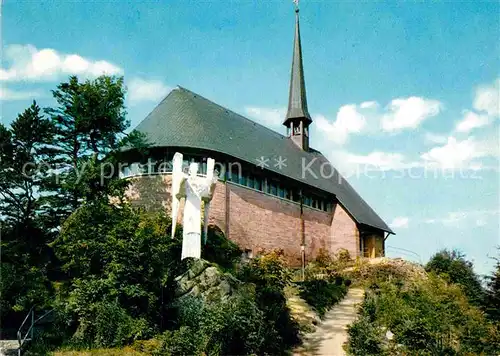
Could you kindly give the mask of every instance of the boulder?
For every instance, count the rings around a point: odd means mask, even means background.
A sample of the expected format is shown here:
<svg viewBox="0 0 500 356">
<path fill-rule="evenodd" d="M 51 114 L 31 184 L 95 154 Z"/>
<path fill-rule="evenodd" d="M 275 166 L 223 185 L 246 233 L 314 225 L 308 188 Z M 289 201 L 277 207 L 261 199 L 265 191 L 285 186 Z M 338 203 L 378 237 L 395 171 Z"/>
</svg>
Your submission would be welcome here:
<svg viewBox="0 0 500 356">
<path fill-rule="evenodd" d="M 183 274 L 177 277 L 176 280 L 178 287 L 176 296 L 180 298 L 187 296 L 200 297 L 207 301 L 220 300 L 227 300 L 230 296 L 234 295 L 237 289 L 241 286 L 241 282 L 228 273 L 222 272 L 219 268 L 204 259 L 199 259 L 194 261 L 188 270 Z"/>
</svg>

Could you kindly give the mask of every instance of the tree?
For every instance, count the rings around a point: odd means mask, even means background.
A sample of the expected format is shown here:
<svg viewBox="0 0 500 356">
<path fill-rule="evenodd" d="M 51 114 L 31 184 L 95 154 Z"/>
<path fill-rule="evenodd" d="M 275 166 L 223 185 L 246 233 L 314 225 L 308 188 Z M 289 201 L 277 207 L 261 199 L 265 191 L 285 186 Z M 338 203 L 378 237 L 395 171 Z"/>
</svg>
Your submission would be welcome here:
<svg viewBox="0 0 500 356">
<path fill-rule="evenodd" d="M 449 282 L 457 284 L 462 288 L 465 294 L 473 305 L 480 305 L 484 296 L 484 290 L 478 276 L 473 269 L 473 263 L 465 259 L 465 255 L 456 250 L 449 251 L 445 249 L 432 256 L 425 268 L 427 272 L 433 271 L 433 272 L 446 278 Z"/>
<path fill-rule="evenodd" d="M 137 132 L 125 133 L 131 124 L 127 119 L 124 105 L 125 89 L 122 77 L 101 76 L 93 80 L 80 81 L 73 75 L 68 82 L 61 83 L 53 93 L 58 107 L 45 109 L 52 119 L 55 130 L 53 145 L 54 149 L 51 165 L 57 168 L 50 180 L 46 181 L 45 189 L 53 193 L 45 199 L 47 206 L 46 216 L 53 216 L 53 225 L 57 227 L 84 201 L 102 198 L 106 200 L 109 195 L 121 195 L 127 186 L 127 181 L 115 179 L 119 176 L 116 167 L 120 148 L 126 145 L 133 147 L 144 147 L 144 137 Z"/>
<path fill-rule="evenodd" d="M 495 269 L 490 276 L 487 277 L 487 286 L 485 296 L 485 300 L 484 304 L 486 313 L 491 320 L 496 322 L 500 322 L 500 258 L 496 258 L 496 265 Z"/>
<path fill-rule="evenodd" d="M 38 105 L 34 101 L 31 106 L 16 118 L 9 129 L 0 124 L 0 196 L 2 200 L 0 207 L 0 212 L 4 222 L 10 224 L 27 224 L 29 219 L 34 220 L 37 207 L 35 194 L 39 191 L 44 172 L 43 164 L 49 152 L 47 146 L 53 133 L 53 127 L 50 121 L 44 118 Z"/>
<path fill-rule="evenodd" d="M 63 223 L 60 235 L 53 245 L 55 251 L 70 279 L 66 281 L 58 297 L 65 312 L 70 314 L 75 322 L 78 335 L 91 343 L 95 343 L 102 327 L 113 328 L 105 325 L 115 318 L 123 320 L 130 332 L 136 332 L 137 328 L 129 328 L 130 325 L 139 323 L 144 326 L 142 337 L 151 336 L 151 330 L 163 330 L 166 324 L 167 308 L 174 296 L 173 278 L 183 272 L 186 267 L 186 261 L 180 261 L 181 247 L 180 230 L 175 240 L 168 236 L 171 226 L 170 219 L 162 215 L 152 215 L 134 210 L 128 204 L 114 205 L 99 200 L 83 204 Z M 113 345 L 109 340 L 104 346 Z M 108 315 L 114 311 L 117 315 Z M 108 335 L 114 335 L 111 329 Z"/>
<path fill-rule="evenodd" d="M 15 320 L 14 310 L 22 311 L 28 309 L 34 304 L 43 305 L 49 292 L 46 274 L 47 265 L 50 259 L 50 250 L 46 244 L 51 238 L 51 232 L 44 229 L 43 225 L 37 214 L 40 208 L 39 195 L 43 179 L 47 172 L 44 162 L 49 153 L 48 145 L 53 132 L 53 127 L 48 119 L 44 118 L 38 105 L 34 103 L 17 117 L 13 122 L 10 129 L 0 124 L 0 222 L 2 231 L 1 302 L 0 319 L 5 320 Z"/>
</svg>

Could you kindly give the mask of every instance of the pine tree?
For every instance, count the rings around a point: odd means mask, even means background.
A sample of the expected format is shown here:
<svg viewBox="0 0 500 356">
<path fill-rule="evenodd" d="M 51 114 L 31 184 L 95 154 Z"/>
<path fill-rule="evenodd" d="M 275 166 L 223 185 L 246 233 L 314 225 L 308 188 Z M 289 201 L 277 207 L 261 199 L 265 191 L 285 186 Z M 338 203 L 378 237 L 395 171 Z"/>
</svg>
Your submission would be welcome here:
<svg viewBox="0 0 500 356">
<path fill-rule="evenodd" d="M 50 153 L 50 145 L 53 129 L 51 121 L 43 117 L 39 106 L 34 103 L 14 120 L 10 128 L 0 125 L 0 226 L 2 235 L 1 244 L 2 256 L 0 288 L 2 297 L 0 303 L 0 319 L 4 322 L 4 326 L 8 327 L 9 314 L 16 310 L 25 310 L 30 308 L 33 304 L 42 305 L 48 296 L 46 269 L 50 259 L 50 249 L 47 244 L 53 237 L 51 233 L 45 229 L 37 214 L 40 209 L 40 198 L 42 182 L 47 172 L 44 163 Z"/>
<path fill-rule="evenodd" d="M 487 277 L 487 285 L 485 299 L 485 311 L 488 316 L 491 320 L 496 322 L 500 322 L 500 258 L 496 258 L 496 265 L 495 269 L 490 276 Z M 500 247 L 499 250 L 500 253 Z"/>
<path fill-rule="evenodd" d="M 447 279 L 452 283 L 460 285 L 462 289 L 469 299 L 471 303 L 478 306 L 481 304 L 484 297 L 484 290 L 481 284 L 479 276 L 474 272 L 473 263 L 465 258 L 464 254 L 457 250 L 445 250 L 440 251 L 433 256 L 431 258 L 425 267 L 426 271 L 431 271 Z"/>
<path fill-rule="evenodd" d="M 34 103 L 14 120 L 10 130 L 0 124 L 0 151 L 1 155 L 0 170 L 0 196 L 2 200 L 0 207 L 0 212 L 5 223 L 13 223 L 26 224 L 29 219 L 33 220 L 37 209 L 37 200 L 35 195 L 39 193 L 41 182 L 46 171 L 44 164 L 50 152 L 49 145 L 53 131 L 53 127 L 50 121 L 44 118 L 38 105 Z"/>
<path fill-rule="evenodd" d="M 80 83 L 77 77 L 71 76 L 68 82 L 61 83 L 53 93 L 58 106 L 45 111 L 51 116 L 55 129 L 54 142 L 55 152 L 51 164 L 57 168 L 52 178 L 46 182 L 45 189 L 53 193 L 45 199 L 47 206 L 45 215 L 52 217 L 52 224 L 56 227 L 85 201 L 102 198 L 124 192 L 126 182 L 115 179 L 119 173 L 115 171 L 119 148 L 126 144 L 143 145 L 142 136 L 135 132 L 125 133 L 131 123 L 126 119 L 125 102 L 125 89 L 122 78 L 103 76 Z"/>
</svg>

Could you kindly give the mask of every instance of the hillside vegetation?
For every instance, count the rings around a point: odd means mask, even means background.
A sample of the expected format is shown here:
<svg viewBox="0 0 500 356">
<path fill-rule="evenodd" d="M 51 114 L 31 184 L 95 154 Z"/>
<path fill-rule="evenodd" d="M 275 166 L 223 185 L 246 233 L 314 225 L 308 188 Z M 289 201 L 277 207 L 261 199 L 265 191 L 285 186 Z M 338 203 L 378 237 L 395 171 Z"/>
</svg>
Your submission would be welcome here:
<svg viewBox="0 0 500 356">
<path fill-rule="evenodd" d="M 360 308 L 359 319 L 349 327 L 350 340 L 346 348 L 349 354 L 356 355 L 492 355 L 500 353 L 500 329 L 497 316 L 493 310 L 498 310 L 498 274 L 498 266 L 495 278 L 490 279 L 489 287 L 485 291 L 474 272 L 472 264 L 461 254 L 456 251 L 444 251 L 436 254 L 424 268 L 416 269 L 414 265 L 400 262 L 394 263 L 388 262 L 370 267 L 372 273 L 364 275 L 364 281 L 367 288 L 364 302 Z M 484 295 L 490 295 L 489 300 Z"/>
</svg>

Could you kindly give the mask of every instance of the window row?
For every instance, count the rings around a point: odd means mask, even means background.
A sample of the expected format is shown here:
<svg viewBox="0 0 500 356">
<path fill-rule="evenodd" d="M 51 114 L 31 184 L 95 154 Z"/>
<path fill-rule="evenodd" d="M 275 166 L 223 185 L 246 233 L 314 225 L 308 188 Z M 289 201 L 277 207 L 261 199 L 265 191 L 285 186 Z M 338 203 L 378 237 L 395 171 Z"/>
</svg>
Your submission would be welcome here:
<svg viewBox="0 0 500 356">
<path fill-rule="evenodd" d="M 224 180 L 225 171 L 228 166 L 228 173 L 225 178 L 231 182 L 272 195 L 298 203 L 300 203 L 301 193 L 299 188 L 290 186 L 276 178 L 259 174 L 254 174 L 251 170 L 243 168 L 242 164 L 236 163 L 221 163 L 217 162 L 215 168 L 219 173 L 219 178 Z M 120 177 L 124 178 L 137 175 L 167 173 L 172 173 L 172 160 L 156 161 L 150 160 L 146 163 L 137 163 L 137 162 L 122 166 L 120 170 Z M 332 210 L 332 200 L 307 191 L 303 193 L 303 204 L 310 207 L 328 212 Z M 197 157 L 184 156 L 183 165 L 183 170 L 187 172 L 191 162 L 199 162 L 199 174 L 206 174 L 207 166 L 206 161 L 202 161 Z"/>
<path fill-rule="evenodd" d="M 295 202 L 300 202 L 300 189 L 288 187 L 281 182 L 275 179 L 254 175 L 243 172 L 240 174 L 235 174 L 233 171 L 228 178 L 229 181 L 272 195 Z M 331 211 L 332 206 L 330 201 L 318 195 L 305 193 L 303 195 L 303 204 L 313 208 L 325 211 Z"/>
</svg>

